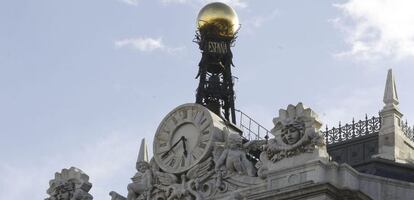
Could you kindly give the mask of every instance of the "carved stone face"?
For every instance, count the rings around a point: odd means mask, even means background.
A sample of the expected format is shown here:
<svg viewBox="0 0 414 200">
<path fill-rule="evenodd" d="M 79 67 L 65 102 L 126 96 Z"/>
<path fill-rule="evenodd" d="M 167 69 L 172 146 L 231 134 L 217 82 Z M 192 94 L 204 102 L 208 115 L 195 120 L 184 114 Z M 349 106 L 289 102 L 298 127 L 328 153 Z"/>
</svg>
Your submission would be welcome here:
<svg viewBox="0 0 414 200">
<path fill-rule="evenodd" d="M 228 138 L 228 147 L 231 149 L 236 149 L 241 147 L 242 145 L 242 139 L 239 135 L 235 134 L 230 134 Z"/>
<path fill-rule="evenodd" d="M 300 130 L 293 126 L 287 126 L 283 131 L 284 133 L 282 135 L 283 141 L 287 144 L 292 145 L 296 143 L 300 138 Z"/>
<path fill-rule="evenodd" d="M 150 168 L 148 163 L 144 162 L 139 162 L 136 164 L 136 168 L 139 172 L 143 173 Z"/>
</svg>

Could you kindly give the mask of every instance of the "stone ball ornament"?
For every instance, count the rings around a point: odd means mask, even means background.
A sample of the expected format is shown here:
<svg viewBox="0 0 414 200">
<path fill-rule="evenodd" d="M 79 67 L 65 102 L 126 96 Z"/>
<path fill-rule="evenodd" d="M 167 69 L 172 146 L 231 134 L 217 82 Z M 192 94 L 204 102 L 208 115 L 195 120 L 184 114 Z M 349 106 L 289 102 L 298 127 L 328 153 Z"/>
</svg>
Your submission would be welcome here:
<svg viewBox="0 0 414 200">
<path fill-rule="evenodd" d="M 197 29 L 201 32 L 207 29 L 213 29 L 217 30 L 219 35 L 227 37 L 232 37 L 236 34 L 240 27 L 239 20 L 237 14 L 234 9 L 227 5 L 223 3 L 219 2 L 215 2 L 205 5 L 200 11 L 197 18 Z"/>
</svg>

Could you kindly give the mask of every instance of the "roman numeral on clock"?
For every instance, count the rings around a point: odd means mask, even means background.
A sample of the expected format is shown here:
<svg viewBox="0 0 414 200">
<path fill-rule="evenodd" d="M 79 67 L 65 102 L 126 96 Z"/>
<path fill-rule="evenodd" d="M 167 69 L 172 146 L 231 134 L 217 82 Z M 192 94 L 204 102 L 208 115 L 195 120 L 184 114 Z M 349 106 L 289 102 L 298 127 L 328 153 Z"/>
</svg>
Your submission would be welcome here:
<svg viewBox="0 0 414 200">
<path fill-rule="evenodd" d="M 180 164 L 182 168 L 183 167 L 185 166 L 185 158 L 183 155 L 180 160 Z"/>
<path fill-rule="evenodd" d="M 204 135 L 208 135 L 209 134 L 209 130 L 207 130 L 209 129 L 205 130 L 201 133 Z"/>
<path fill-rule="evenodd" d="M 167 146 L 167 142 L 166 142 L 161 143 L 160 141 L 159 146 L 160 148 L 165 147 Z"/>
<path fill-rule="evenodd" d="M 200 148 L 205 149 L 207 145 L 206 143 L 202 142 L 200 142 L 199 145 Z"/>
<path fill-rule="evenodd" d="M 169 166 L 172 167 L 174 167 L 175 163 L 176 163 L 176 159 L 174 158 L 172 158 L 169 162 Z"/>
<path fill-rule="evenodd" d="M 181 119 L 185 120 L 183 119 L 187 119 L 188 115 L 187 110 L 181 110 L 180 112 L 179 110 L 179 115 L 181 118 Z"/>
</svg>

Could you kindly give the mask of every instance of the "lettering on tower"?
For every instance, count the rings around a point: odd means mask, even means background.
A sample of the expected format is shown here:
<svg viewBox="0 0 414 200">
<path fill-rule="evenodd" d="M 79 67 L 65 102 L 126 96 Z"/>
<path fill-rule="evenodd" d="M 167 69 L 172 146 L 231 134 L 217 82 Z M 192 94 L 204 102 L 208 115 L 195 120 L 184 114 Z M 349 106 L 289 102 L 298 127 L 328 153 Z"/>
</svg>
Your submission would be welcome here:
<svg viewBox="0 0 414 200">
<path fill-rule="evenodd" d="M 208 44 L 208 51 L 209 53 L 226 54 L 228 53 L 227 46 L 228 45 L 224 42 L 219 42 L 209 41 Z"/>
</svg>

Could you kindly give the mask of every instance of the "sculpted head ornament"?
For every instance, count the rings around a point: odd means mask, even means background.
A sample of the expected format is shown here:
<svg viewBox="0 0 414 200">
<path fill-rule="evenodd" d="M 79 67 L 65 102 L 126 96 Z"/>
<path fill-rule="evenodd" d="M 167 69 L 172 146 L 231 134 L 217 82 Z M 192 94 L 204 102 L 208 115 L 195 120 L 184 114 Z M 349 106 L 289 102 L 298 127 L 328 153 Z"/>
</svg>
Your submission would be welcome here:
<svg viewBox="0 0 414 200">
<path fill-rule="evenodd" d="M 270 131 L 276 137 L 280 137 L 285 144 L 291 145 L 299 141 L 305 134 L 305 132 L 319 130 L 321 126 L 321 123 L 318 118 L 316 113 L 315 113 L 309 108 L 304 107 L 302 103 L 298 103 L 296 106 L 292 105 L 289 105 L 286 110 L 282 109 L 279 110 L 279 117 L 273 118 L 274 128 Z"/>
<path fill-rule="evenodd" d="M 294 105 L 289 105 L 286 110 L 282 109 L 279 110 L 279 116 L 273 119 L 274 125 L 275 125 L 271 132 L 275 137 L 269 140 L 269 141 L 265 148 L 267 150 L 261 157 L 264 159 L 269 159 L 274 162 L 303 153 L 309 152 L 313 152 L 316 146 L 323 146 L 324 144 L 323 136 L 320 134 L 319 130 L 321 126 L 321 123 L 318 119 L 316 114 L 309 108 L 305 108 L 302 103 L 298 103 L 295 107 Z"/>
</svg>

